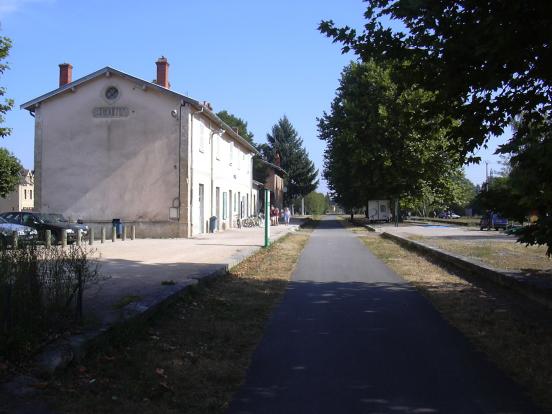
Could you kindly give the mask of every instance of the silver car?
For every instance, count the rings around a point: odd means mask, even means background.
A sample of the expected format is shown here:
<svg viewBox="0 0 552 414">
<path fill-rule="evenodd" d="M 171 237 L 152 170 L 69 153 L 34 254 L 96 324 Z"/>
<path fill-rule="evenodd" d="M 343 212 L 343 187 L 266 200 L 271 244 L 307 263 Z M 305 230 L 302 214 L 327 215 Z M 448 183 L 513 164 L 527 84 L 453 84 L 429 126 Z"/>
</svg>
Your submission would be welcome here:
<svg viewBox="0 0 552 414">
<path fill-rule="evenodd" d="M 13 233 L 17 231 L 18 239 L 22 242 L 31 242 L 37 240 L 38 236 L 37 230 L 31 227 L 23 225 L 11 223 L 0 217 L 0 246 L 4 247 L 12 244 L 13 238 Z"/>
</svg>

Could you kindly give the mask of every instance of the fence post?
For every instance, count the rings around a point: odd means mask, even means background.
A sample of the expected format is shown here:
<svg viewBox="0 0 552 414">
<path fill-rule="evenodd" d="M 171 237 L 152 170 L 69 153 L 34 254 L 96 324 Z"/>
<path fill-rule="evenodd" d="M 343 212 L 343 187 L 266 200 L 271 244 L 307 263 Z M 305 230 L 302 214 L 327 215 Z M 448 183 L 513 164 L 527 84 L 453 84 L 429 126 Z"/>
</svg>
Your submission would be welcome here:
<svg viewBox="0 0 552 414">
<path fill-rule="evenodd" d="M 61 243 L 63 248 L 67 247 L 67 233 L 66 229 L 62 229 L 61 232 Z"/>
<path fill-rule="evenodd" d="M 79 227 L 79 229 L 77 229 L 77 235 L 76 244 L 77 246 L 81 246 L 82 240 L 82 231 Z"/>
<path fill-rule="evenodd" d="M 51 230 L 47 229 L 49 230 L 45 230 L 45 245 L 47 249 L 51 248 L 51 244 L 52 240 L 51 235 Z"/>
<path fill-rule="evenodd" d="M 112 242 L 115 242 L 116 240 L 117 235 L 116 232 L 116 226 L 112 226 Z"/>
<path fill-rule="evenodd" d="M 126 225 L 123 225 L 122 237 L 122 241 L 126 241 L 127 232 L 127 228 Z"/>
<path fill-rule="evenodd" d="M 93 227 L 90 227 L 88 235 L 89 239 L 89 245 L 93 245 L 94 241 L 94 231 Z"/>
<path fill-rule="evenodd" d="M 13 231 L 12 234 L 12 245 L 13 249 L 17 249 L 18 245 L 18 235 L 17 231 Z"/>
<path fill-rule="evenodd" d="M 135 240 L 136 233 L 136 229 L 135 225 L 132 225 L 131 228 L 131 240 Z"/>
<path fill-rule="evenodd" d="M 104 226 L 102 226 L 101 231 L 101 242 L 102 244 L 105 243 L 106 239 L 106 230 Z"/>
</svg>

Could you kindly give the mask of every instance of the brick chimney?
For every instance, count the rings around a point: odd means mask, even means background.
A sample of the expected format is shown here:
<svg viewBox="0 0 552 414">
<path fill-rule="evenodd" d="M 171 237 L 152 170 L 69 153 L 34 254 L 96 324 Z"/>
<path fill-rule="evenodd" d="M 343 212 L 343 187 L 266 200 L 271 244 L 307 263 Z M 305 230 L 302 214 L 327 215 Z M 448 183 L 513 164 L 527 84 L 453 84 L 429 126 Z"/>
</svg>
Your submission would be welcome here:
<svg viewBox="0 0 552 414">
<path fill-rule="evenodd" d="M 59 76 L 59 85 L 60 87 L 67 84 L 72 82 L 72 70 L 73 66 L 71 64 L 67 63 L 58 64 L 60 69 Z"/>
<path fill-rule="evenodd" d="M 157 69 L 157 73 L 156 84 L 166 88 L 170 88 L 170 84 L 168 78 L 168 72 L 169 64 L 166 57 L 163 56 L 158 59 L 156 63 Z"/>
<path fill-rule="evenodd" d="M 281 166 L 281 156 L 279 151 L 277 150 L 275 154 L 274 163 L 276 165 L 279 167 Z"/>
</svg>

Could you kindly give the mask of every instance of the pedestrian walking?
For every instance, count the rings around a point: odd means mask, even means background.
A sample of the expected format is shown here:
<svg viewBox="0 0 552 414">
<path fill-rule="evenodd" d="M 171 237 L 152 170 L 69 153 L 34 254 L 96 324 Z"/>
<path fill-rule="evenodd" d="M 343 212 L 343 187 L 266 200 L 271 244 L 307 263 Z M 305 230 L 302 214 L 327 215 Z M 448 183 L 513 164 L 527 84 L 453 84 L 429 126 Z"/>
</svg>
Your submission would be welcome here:
<svg viewBox="0 0 552 414">
<path fill-rule="evenodd" d="M 275 225 L 279 225 L 280 213 L 280 211 L 278 207 L 275 207 Z"/>
<path fill-rule="evenodd" d="M 291 216 L 291 212 L 289 208 L 287 207 L 285 207 L 284 212 L 284 220 L 286 225 L 289 225 Z"/>
</svg>

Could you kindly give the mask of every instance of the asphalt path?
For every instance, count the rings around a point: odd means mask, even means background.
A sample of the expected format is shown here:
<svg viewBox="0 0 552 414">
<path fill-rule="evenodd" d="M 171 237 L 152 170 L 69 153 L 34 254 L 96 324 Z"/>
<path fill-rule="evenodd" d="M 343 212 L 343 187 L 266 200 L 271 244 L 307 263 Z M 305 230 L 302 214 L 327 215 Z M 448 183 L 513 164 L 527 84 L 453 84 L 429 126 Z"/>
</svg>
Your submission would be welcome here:
<svg viewBox="0 0 552 414">
<path fill-rule="evenodd" d="M 447 323 L 425 298 L 372 254 L 353 233 L 345 229 L 334 218 L 325 218 L 312 235 L 300 258 L 288 289 L 269 320 L 262 340 L 253 357 L 245 382 L 232 401 L 227 413 L 460 413 L 464 414 L 487 413 L 534 413 L 538 412 L 523 394 L 522 390 L 474 349 L 461 334 Z"/>
</svg>

